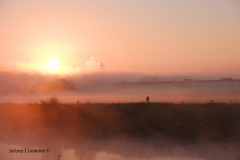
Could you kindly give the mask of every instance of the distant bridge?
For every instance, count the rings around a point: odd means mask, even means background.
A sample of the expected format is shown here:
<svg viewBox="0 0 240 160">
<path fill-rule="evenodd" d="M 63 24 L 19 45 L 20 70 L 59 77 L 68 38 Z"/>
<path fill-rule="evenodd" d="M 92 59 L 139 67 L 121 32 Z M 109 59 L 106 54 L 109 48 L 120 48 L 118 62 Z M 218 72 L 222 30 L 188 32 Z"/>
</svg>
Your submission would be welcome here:
<svg viewBox="0 0 240 160">
<path fill-rule="evenodd" d="M 240 79 L 224 78 L 219 79 L 221 80 L 199 80 L 185 79 L 182 81 L 164 81 L 146 82 L 127 82 L 123 81 L 115 84 L 118 86 L 140 86 L 149 86 L 151 85 L 163 87 L 175 87 L 194 88 L 216 88 L 214 89 L 221 88 L 227 88 L 231 89 L 238 88 L 240 89 Z"/>
</svg>

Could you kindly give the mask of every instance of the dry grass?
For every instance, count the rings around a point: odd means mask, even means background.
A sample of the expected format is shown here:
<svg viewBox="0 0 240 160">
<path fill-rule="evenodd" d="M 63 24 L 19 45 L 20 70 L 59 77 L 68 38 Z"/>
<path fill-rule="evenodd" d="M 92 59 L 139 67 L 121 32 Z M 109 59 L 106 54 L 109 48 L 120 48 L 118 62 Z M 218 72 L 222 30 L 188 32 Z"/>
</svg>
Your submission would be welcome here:
<svg viewBox="0 0 240 160">
<path fill-rule="evenodd" d="M 91 138 L 91 139 L 108 138 L 132 138 L 145 140 L 149 138 L 166 139 L 170 139 L 183 142 L 228 141 L 230 140 L 240 142 L 240 104 L 236 103 L 227 104 L 225 103 L 217 103 L 211 102 L 203 104 L 195 104 L 183 103 L 179 104 L 165 103 L 131 103 L 93 104 L 89 102 L 73 104 L 61 104 L 58 99 L 54 99 L 58 101 L 42 101 L 38 104 L 0 104 L 0 127 L 2 131 L 1 136 L 7 132 L 18 135 L 27 131 L 35 133 L 36 136 L 45 135 L 63 136 L 68 139 Z"/>
</svg>

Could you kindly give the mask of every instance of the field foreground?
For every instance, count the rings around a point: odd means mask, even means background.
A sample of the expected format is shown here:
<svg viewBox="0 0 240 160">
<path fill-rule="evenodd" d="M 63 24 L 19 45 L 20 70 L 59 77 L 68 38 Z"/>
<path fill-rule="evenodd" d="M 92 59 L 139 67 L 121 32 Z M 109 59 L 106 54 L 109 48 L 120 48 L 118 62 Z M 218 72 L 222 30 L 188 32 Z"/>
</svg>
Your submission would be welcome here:
<svg viewBox="0 0 240 160">
<path fill-rule="evenodd" d="M 54 131 L 65 136 L 90 138 L 125 138 L 146 139 L 154 137 L 161 139 L 162 137 L 167 138 L 174 139 L 180 142 L 209 141 L 236 141 L 240 142 L 240 103 L 234 103 L 229 104 L 223 103 L 215 103 L 211 102 L 203 104 L 195 104 L 183 103 L 179 104 L 165 103 L 135 103 L 103 104 L 79 103 L 75 104 L 47 103 L 43 103 L 37 104 L 0 104 L 0 124 L 3 131 L 13 131 L 18 134 L 24 131 L 29 131 L 38 133 L 45 132 L 49 134 L 53 133 Z"/>
<path fill-rule="evenodd" d="M 182 103 L 178 104 L 166 103 L 132 103 L 92 104 L 88 102 L 84 103 L 70 104 L 62 104 L 57 101 L 53 101 L 47 100 L 37 104 L 0 104 L 0 126 L 1 130 L 0 135 L 1 139 L 1 143 L 18 145 L 37 146 L 43 146 L 52 144 L 56 144 L 61 148 L 76 148 L 76 144 L 83 143 L 90 141 L 96 143 L 106 143 L 112 140 L 116 140 L 121 142 L 142 143 L 146 146 L 156 148 L 160 146 L 176 146 L 200 146 L 205 147 L 211 145 L 224 148 L 228 148 L 231 153 L 234 152 L 235 157 L 232 159 L 239 159 L 240 155 L 234 150 L 240 146 L 240 104 L 236 103 L 227 104 L 225 103 L 216 103 L 212 102 L 201 104 L 196 104 Z"/>
</svg>

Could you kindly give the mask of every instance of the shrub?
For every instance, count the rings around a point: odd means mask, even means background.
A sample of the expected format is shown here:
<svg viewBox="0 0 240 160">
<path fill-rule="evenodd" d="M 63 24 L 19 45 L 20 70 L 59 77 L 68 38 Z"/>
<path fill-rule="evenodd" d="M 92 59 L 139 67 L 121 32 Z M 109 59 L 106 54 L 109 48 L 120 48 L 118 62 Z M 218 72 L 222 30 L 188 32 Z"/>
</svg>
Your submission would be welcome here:
<svg viewBox="0 0 240 160">
<path fill-rule="evenodd" d="M 51 97 L 46 99 L 47 100 L 40 100 L 40 104 L 43 106 L 56 106 L 60 104 L 60 102 L 58 98 L 54 95 L 54 96 Z"/>
</svg>

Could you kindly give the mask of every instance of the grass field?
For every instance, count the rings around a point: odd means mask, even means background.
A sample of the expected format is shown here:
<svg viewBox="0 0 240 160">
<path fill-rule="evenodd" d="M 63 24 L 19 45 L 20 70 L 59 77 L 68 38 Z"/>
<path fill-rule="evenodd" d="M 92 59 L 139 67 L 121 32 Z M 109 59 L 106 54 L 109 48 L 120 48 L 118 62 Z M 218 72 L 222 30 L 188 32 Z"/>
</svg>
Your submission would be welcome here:
<svg viewBox="0 0 240 160">
<path fill-rule="evenodd" d="M 229 141 L 240 142 L 240 103 L 217 103 L 211 102 L 202 104 L 192 103 L 181 103 L 177 104 L 169 103 L 117 103 L 103 104 L 99 103 L 93 104 L 89 102 L 72 104 L 61 104 L 58 99 L 53 97 L 47 100 L 43 100 L 39 103 L 31 104 L 0 104 L 0 127 L 2 131 L 0 133 L 2 137 L 11 135 L 16 138 L 27 133 L 34 133 L 34 137 L 48 135 L 45 137 L 59 136 L 71 140 L 75 140 L 83 138 L 100 139 L 122 138 L 127 139 L 133 139 L 146 140 L 150 138 L 154 138 L 160 140 L 170 139 L 182 143 L 221 141 Z"/>
</svg>

